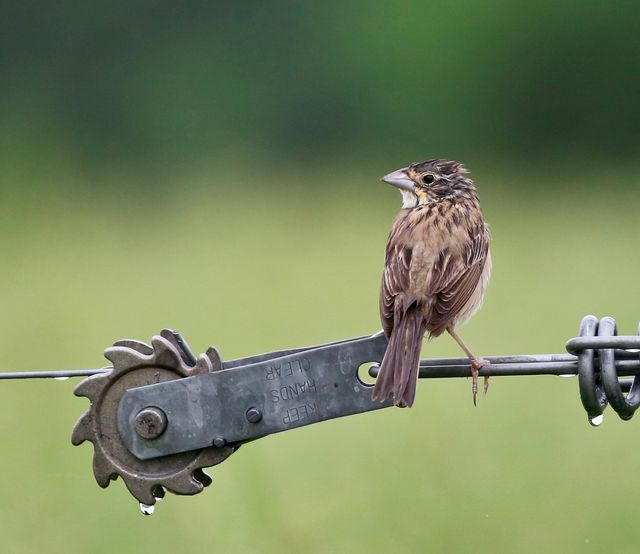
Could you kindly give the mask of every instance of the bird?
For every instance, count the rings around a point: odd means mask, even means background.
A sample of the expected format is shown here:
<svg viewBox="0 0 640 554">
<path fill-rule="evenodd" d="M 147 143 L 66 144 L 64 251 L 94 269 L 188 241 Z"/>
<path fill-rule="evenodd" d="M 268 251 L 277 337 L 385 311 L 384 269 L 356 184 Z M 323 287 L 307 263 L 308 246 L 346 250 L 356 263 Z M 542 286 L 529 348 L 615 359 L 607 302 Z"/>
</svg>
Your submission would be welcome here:
<svg viewBox="0 0 640 554">
<path fill-rule="evenodd" d="M 470 361 L 472 381 L 472 398 L 475 406 L 478 389 L 478 372 L 490 362 L 473 354 L 456 331 L 456 327 L 466 322 L 482 305 L 490 277 L 492 264 L 489 248 L 489 231 L 484 220 L 476 187 L 463 163 L 445 159 L 431 159 L 404 167 L 383 177 L 382 181 L 398 188 L 402 196 L 402 208 L 393 222 L 387 242 L 379 302 L 381 323 L 388 342 L 373 389 L 373 400 L 383 402 L 392 394 L 395 406 L 410 407 L 414 404 L 422 342 L 425 333 L 430 338 L 438 337 L 446 331 L 460 346 Z M 488 377 L 484 377 L 484 394 L 488 389 Z"/>
</svg>

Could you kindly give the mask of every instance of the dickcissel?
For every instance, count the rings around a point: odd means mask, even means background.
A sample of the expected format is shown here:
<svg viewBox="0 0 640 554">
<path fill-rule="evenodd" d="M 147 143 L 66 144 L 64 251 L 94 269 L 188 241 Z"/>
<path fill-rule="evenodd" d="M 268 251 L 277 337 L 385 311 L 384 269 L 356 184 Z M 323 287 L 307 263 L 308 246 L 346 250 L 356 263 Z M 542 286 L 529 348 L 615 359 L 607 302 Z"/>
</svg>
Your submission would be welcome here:
<svg viewBox="0 0 640 554">
<path fill-rule="evenodd" d="M 476 403 L 478 370 L 489 363 L 474 355 L 456 332 L 456 327 L 468 320 L 481 307 L 491 273 L 488 230 L 484 221 L 476 188 L 465 167 L 459 162 L 442 159 L 434 159 L 412 164 L 387 175 L 381 180 L 398 188 L 402 196 L 403 205 L 392 226 L 386 247 L 385 262 L 380 295 L 380 313 L 384 332 L 389 341 L 373 391 L 374 400 L 384 401 L 392 393 L 395 405 L 410 407 L 414 402 L 423 335 L 436 337 L 447 331 L 465 352 L 471 364 L 473 402 Z M 489 386 L 485 376 L 484 391 Z"/>
</svg>

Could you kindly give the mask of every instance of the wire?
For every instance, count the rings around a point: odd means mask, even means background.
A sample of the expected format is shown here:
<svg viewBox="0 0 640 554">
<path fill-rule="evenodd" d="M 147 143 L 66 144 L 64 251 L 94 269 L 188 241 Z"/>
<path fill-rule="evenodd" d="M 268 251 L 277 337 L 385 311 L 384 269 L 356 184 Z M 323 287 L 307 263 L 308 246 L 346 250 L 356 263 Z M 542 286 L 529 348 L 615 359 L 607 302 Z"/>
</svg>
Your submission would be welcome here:
<svg viewBox="0 0 640 554">
<path fill-rule="evenodd" d="M 614 318 L 605 317 L 600 320 L 592 315 L 583 318 L 580 325 L 579 336 L 571 339 L 566 344 L 567 354 L 553 354 L 494 356 L 487 357 L 489 364 L 479 370 L 479 376 L 530 376 L 537 375 L 578 376 L 580 397 L 591 423 L 599 426 L 603 410 L 609 403 L 623 420 L 629 420 L 640 406 L 640 336 L 617 336 L 617 327 Z M 451 378 L 469 377 L 471 373 L 469 360 L 465 358 L 439 358 L 420 361 L 419 378 Z M 111 366 L 95 369 L 48 371 L 0 372 L 0 380 L 44 378 L 65 379 L 76 377 L 85 377 L 111 371 Z M 378 376 L 379 364 L 372 364 L 368 371 L 371 377 Z M 634 376 L 634 381 L 618 379 L 626 376 Z"/>
<path fill-rule="evenodd" d="M 85 377 L 110 371 L 112 367 L 108 366 L 97 369 L 64 370 L 48 371 L 34 371 L 12 372 L 0 372 L 0 380 L 19 379 L 50 378 L 62 380 L 74 377 Z"/>
</svg>

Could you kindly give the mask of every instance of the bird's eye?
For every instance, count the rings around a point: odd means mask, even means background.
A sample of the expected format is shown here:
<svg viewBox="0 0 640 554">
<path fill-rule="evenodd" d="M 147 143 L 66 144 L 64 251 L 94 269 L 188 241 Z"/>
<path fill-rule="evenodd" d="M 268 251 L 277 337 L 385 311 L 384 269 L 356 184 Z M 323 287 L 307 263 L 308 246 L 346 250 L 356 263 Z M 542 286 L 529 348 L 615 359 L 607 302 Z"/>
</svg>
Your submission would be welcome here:
<svg viewBox="0 0 640 554">
<path fill-rule="evenodd" d="M 423 176 L 422 179 L 423 184 L 428 185 L 432 184 L 435 180 L 435 178 L 434 176 L 430 174 L 427 174 Z"/>
</svg>

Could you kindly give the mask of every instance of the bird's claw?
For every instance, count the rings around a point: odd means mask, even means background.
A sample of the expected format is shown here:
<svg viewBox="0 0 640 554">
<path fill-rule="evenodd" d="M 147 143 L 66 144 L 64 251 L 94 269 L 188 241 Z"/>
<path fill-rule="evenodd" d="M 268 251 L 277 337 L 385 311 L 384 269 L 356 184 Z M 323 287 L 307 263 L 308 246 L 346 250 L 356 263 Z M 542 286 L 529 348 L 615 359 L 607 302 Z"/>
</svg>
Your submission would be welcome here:
<svg viewBox="0 0 640 554">
<path fill-rule="evenodd" d="M 474 406 L 477 406 L 478 378 L 479 370 L 487 365 L 491 364 L 489 361 L 482 358 L 473 358 L 469 361 L 471 362 L 472 384 L 472 393 Z M 483 393 L 485 396 L 488 390 L 489 383 L 488 381 L 489 377 L 485 375 L 484 380 L 483 389 Z"/>
<path fill-rule="evenodd" d="M 476 400 L 477 396 L 478 386 L 478 369 L 472 364 L 471 368 L 472 378 L 472 391 L 473 403 L 475 407 L 477 404 Z"/>
</svg>

